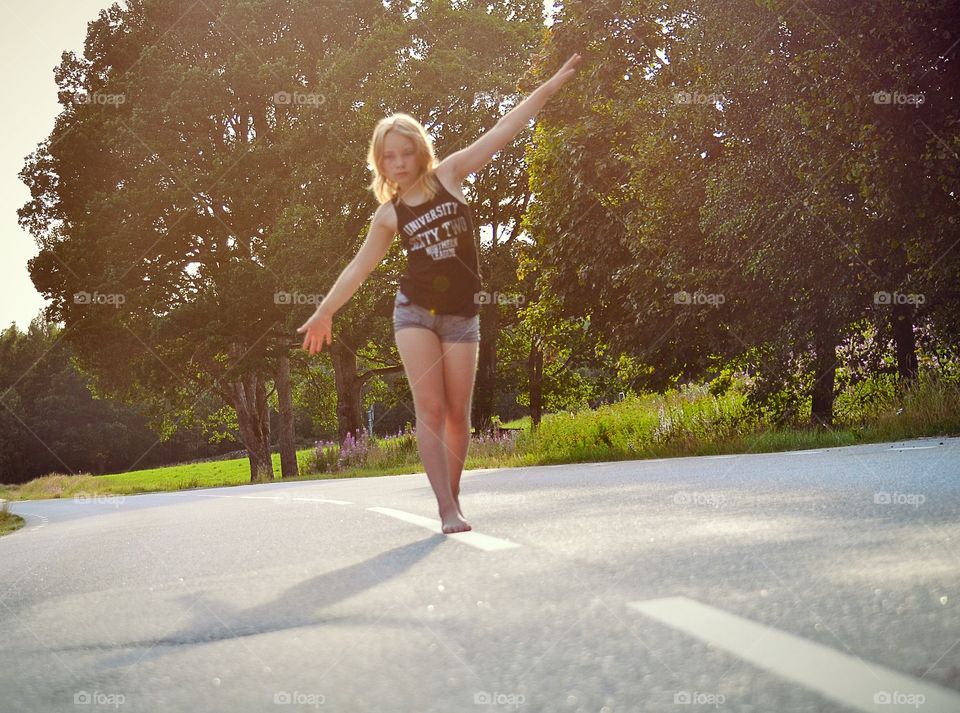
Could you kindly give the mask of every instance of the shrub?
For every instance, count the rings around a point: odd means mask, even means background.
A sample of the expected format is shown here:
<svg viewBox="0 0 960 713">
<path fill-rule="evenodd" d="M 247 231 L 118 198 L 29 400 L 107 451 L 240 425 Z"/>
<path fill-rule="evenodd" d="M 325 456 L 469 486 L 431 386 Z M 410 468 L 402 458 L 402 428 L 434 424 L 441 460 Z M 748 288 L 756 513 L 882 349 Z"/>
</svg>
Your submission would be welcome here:
<svg viewBox="0 0 960 713">
<path fill-rule="evenodd" d="M 408 428 L 404 431 L 398 430 L 396 435 L 373 439 L 373 446 L 368 453 L 366 465 L 373 468 L 389 468 L 413 464 L 419 460 L 415 429 Z"/>
<path fill-rule="evenodd" d="M 518 431 L 491 428 L 487 431 L 478 433 L 476 437 L 472 439 L 468 452 L 468 457 L 479 459 L 486 458 L 498 458 L 512 455 L 516 452 L 518 439 L 517 437 Z"/>
<path fill-rule="evenodd" d="M 339 446 L 333 441 L 327 441 L 323 440 L 317 442 L 314 452 L 314 467 L 316 472 L 325 473 L 332 473 L 337 471 L 339 454 Z"/>
<path fill-rule="evenodd" d="M 370 448 L 370 442 L 365 430 L 360 430 L 360 437 L 356 437 L 349 431 L 340 447 L 337 467 L 340 470 L 356 467 L 360 467 L 364 465 Z"/>
</svg>

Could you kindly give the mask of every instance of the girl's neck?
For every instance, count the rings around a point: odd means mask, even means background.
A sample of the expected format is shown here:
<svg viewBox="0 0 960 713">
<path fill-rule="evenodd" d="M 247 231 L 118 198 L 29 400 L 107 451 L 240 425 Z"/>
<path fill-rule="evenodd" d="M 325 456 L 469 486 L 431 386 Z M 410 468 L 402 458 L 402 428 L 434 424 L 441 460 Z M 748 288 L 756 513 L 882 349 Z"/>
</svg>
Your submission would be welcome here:
<svg viewBox="0 0 960 713">
<path fill-rule="evenodd" d="M 405 188 L 403 186 L 399 186 L 397 192 L 397 197 L 406 202 L 414 189 L 418 187 L 423 187 L 426 173 L 422 173 L 418 179 Z M 423 201 L 413 201 L 415 204 Z"/>
</svg>

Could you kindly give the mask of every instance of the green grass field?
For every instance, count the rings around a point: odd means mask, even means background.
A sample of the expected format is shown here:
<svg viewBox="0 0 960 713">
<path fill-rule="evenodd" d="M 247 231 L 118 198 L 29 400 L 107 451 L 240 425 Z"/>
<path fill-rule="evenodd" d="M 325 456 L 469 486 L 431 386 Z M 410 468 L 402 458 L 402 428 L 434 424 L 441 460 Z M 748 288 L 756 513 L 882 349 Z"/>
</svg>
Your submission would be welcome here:
<svg viewBox="0 0 960 713">
<path fill-rule="evenodd" d="M 529 417 L 502 425 L 520 430 L 507 439 L 473 438 L 465 469 L 527 466 L 579 462 L 781 451 L 840 446 L 930 436 L 960 434 L 960 386 L 956 382 L 924 379 L 903 394 L 871 387 L 869 399 L 852 392 L 837 400 L 838 423 L 835 429 L 822 429 L 773 427 L 747 411 L 743 394 L 735 389 L 715 398 L 704 385 L 661 394 L 635 396 L 595 409 L 545 415 L 538 429 L 531 430 Z M 96 476 L 52 474 L 18 485 L 0 485 L 0 497 L 8 500 L 58 498 L 104 494 L 129 494 L 249 484 L 249 460 L 240 458 Z M 298 451 L 299 480 L 362 477 L 422 472 L 414 435 L 376 440 L 341 469 L 337 469 L 338 446 L 327 447 L 319 460 L 312 447 Z M 280 480 L 279 454 L 273 454 L 274 478 Z"/>
</svg>

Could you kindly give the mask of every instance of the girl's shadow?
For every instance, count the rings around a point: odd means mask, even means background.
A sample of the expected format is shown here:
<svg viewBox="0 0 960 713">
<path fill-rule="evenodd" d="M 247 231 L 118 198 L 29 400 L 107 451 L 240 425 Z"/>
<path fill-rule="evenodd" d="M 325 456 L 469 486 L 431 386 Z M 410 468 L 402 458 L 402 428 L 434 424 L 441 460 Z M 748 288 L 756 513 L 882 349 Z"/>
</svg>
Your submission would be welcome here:
<svg viewBox="0 0 960 713">
<path fill-rule="evenodd" d="M 116 652 L 99 661 L 104 670 L 133 665 L 147 659 L 157 658 L 182 646 L 191 646 L 327 623 L 369 624 L 385 621 L 395 626 L 410 626 L 409 620 L 390 620 L 383 617 L 333 616 L 318 616 L 316 611 L 332 606 L 405 572 L 448 538 L 444 535 L 436 535 L 398 547 L 361 562 L 301 582 L 283 592 L 277 599 L 245 609 L 238 610 L 230 605 L 207 599 L 201 594 L 182 596 L 183 602 L 193 615 L 190 621 L 178 630 L 161 638 L 122 642 L 107 645 L 87 644 L 63 647 L 57 651 L 77 650 L 88 651 L 99 649 Z M 211 616 L 216 620 L 215 625 L 210 625 Z"/>
</svg>

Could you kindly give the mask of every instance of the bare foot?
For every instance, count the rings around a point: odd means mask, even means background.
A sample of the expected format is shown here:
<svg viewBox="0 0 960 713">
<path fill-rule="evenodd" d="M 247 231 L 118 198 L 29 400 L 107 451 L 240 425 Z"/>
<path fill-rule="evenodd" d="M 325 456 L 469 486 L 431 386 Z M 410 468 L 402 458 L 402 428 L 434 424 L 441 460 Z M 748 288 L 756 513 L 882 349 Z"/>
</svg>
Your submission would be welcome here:
<svg viewBox="0 0 960 713">
<path fill-rule="evenodd" d="M 470 525 L 463 518 L 458 506 L 457 509 L 447 514 L 446 518 L 441 511 L 442 531 L 447 534 L 458 532 L 464 532 L 472 529 Z"/>
</svg>

